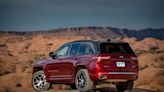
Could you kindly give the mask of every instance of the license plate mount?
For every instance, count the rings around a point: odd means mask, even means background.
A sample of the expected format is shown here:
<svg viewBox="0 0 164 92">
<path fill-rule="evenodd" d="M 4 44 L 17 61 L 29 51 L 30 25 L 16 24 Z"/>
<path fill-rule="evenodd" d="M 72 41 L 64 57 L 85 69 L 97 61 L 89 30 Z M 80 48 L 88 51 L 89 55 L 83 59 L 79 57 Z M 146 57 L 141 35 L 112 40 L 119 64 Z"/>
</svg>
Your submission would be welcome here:
<svg viewBox="0 0 164 92">
<path fill-rule="evenodd" d="M 119 67 L 125 67 L 125 62 L 116 62 L 116 66 Z"/>
</svg>

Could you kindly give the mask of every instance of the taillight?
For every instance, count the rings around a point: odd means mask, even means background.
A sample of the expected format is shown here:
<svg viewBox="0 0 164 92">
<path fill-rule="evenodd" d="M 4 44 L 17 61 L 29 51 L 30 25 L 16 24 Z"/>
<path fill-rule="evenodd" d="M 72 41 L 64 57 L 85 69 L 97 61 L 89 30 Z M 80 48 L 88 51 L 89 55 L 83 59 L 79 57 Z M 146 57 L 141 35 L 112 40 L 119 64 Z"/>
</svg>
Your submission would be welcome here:
<svg viewBox="0 0 164 92">
<path fill-rule="evenodd" d="M 97 59 L 97 61 L 99 61 L 106 60 L 111 58 L 111 56 L 99 56 L 97 57 L 93 57 L 93 59 Z"/>
<path fill-rule="evenodd" d="M 132 60 L 137 60 L 137 57 L 131 57 Z"/>
<path fill-rule="evenodd" d="M 137 57 L 133 57 L 135 56 L 131 57 L 131 62 L 132 60 L 131 64 L 133 65 L 132 68 L 138 68 L 138 64 Z"/>
<path fill-rule="evenodd" d="M 92 57 L 96 62 L 96 68 L 100 68 L 104 65 L 105 65 L 106 62 L 104 61 L 108 61 L 111 57 L 112 56 L 94 56 L 96 57 Z"/>
</svg>

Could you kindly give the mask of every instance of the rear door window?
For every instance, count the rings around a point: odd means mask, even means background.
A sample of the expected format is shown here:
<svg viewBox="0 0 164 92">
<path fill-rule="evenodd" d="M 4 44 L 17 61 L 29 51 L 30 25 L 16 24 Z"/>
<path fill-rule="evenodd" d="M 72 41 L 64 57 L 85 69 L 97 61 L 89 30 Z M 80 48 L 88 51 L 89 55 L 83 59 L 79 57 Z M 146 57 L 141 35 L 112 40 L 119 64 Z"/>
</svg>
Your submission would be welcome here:
<svg viewBox="0 0 164 92">
<path fill-rule="evenodd" d="M 78 52 L 79 46 L 79 44 L 72 44 L 69 54 L 69 56 L 76 56 Z"/>
<path fill-rule="evenodd" d="M 101 43 L 100 46 L 100 53 L 107 54 L 134 54 L 134 53 L 130 47 L 128 43 Z"/>
<path fill-rule="evenodd" d="M 92 53 L 94 53 L 92 47 L 88 44 L 81 44 L 79 50 L 79 55 L 94 54 Z"/>
</svg>

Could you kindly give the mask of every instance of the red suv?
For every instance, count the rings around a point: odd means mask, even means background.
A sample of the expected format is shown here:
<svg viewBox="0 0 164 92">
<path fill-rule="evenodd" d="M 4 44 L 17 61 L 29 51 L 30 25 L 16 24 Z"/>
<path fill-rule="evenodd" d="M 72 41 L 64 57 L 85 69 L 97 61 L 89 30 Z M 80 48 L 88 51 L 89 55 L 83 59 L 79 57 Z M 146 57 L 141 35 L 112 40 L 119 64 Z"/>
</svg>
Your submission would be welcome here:
<svg viewBox="0 0 164 92">
<path fill-rule="evenodd" d="M 46 59 L 40 60 L 41 61 L 35 63 L 33 69 L 32 84 L 33 88 L 37 91 L 41 91 L 48 90 L 51 86 L 51 84 L 66 84 L 70 85 L 73 89 L 77 89 L 80 91 L 88 91 L 95 88 L 95 84 L 96 85 L 103 83 L 111 83 L 115 84 L 118 91 L 119 92 L 123 92 L 126 90 L 132 90 L 133 86 L 133 81 L 135 81 L 138 77 L 138 63 L 136 55 L 134 53 L 130 47 L 128 43 L 120 42 L 113 42 L 109 40 L 105 41 L 85 40 L 79 40 L 81 41 L 76 41 L 67 43 L 61 46 L 57 51 L 49 53 L 50 59 Z"/>
</svg>

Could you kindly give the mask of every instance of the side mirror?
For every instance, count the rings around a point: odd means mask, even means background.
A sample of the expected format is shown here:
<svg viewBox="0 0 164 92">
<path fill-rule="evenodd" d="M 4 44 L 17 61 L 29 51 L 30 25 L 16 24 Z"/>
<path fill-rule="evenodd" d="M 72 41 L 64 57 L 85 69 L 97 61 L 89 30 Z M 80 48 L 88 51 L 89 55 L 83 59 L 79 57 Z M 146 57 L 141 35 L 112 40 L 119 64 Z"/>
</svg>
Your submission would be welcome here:
<svg viewBox="0 0 164 92">
<path fill-rule="evenodd" d="M 50 57 L 54 59 L 56 55 L 55 56 L 54 52 L 49 52 L 49 57 Z"/>
</svg>

